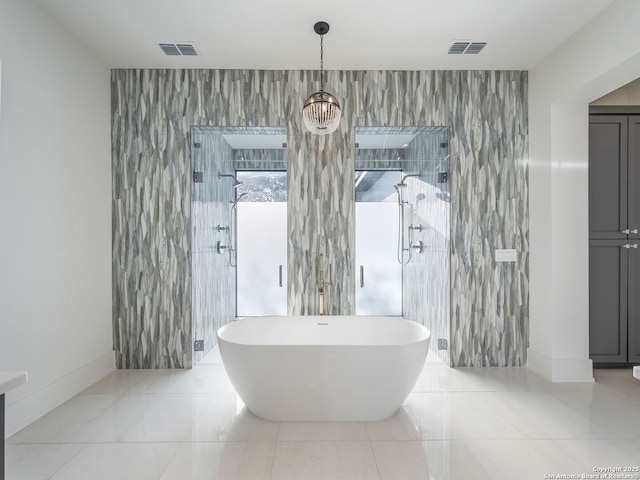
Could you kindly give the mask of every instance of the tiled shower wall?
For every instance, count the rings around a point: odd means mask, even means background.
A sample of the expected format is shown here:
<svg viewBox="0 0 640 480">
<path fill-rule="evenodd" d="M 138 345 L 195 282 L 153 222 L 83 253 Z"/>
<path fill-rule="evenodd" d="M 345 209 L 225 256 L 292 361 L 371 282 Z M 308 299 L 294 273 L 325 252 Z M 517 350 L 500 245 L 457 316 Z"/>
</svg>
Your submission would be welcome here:
<svg viewBox="0 0 640 480">
<path fill-rule="evenodd" d="M 192 339 L 191 257 L 194 253 L 190 238 L 191 178 L 189 132 L 192 125 L 241 126 L 245 125 L 286 126 L 288 134 L 288 281 L 290 314 L 304 314 L 317 312 L 317 272 L 320 253 L 333 267 L 335 286 L 332 291 L 330 313 L 351 314 L 354 308 L 354 127 L 363 126 L 443 125 L 450 130 L 451 246 L 451 297 L 450 350 L 452 366 L 523 365 L 528 336 L 527 73 L 511 71 L 327 71 L 326 87 L 342 101 L 343 117 L 339 131 L 323 137 L 305 133 L 300 110 L 305 98 L 319 87 L 319 71 L 113 70 L 112 79 L 114 343 L 120 368 L 188 368 L 193 364 Z M 520 253 L 516 264 L 496 264 L 492 257 L 496 248 L 517 248 Z"/>
</svg>

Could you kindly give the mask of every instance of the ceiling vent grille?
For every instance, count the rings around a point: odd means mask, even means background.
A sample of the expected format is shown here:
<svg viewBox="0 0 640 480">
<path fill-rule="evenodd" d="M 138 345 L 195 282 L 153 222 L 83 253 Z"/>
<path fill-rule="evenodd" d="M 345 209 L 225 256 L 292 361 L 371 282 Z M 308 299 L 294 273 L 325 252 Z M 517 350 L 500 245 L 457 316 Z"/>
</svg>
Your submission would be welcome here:
<svg viewBox="0 0 640 480">
<path fill-rule="evenodd" d="M 447 53 L 453 55 L 466 54 L 477 54 L 481 52 L 486 45 L 486 42 L 454 42 L 450 47 Z"/>
<path fill-rule="evenodd" d="M 165 54 L 169 56 L 197 56 L 199 55 L 193 43 L 160 43 L 159 45 Z"/>
</svg>

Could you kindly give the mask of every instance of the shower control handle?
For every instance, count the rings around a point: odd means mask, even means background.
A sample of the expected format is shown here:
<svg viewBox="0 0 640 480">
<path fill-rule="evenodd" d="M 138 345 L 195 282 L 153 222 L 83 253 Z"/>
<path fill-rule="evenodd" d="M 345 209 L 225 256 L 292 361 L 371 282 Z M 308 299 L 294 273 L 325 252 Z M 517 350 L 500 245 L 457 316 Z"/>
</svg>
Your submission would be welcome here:
<svg viewBox="0 0 640 480">
<path fill-rule="evenodd" d="M 360 267 L 360 287 L 363 288 L 364 288 L 365 281 L 364 280 L 364 267 L 362 264 Z"/>
<path fill-rule="evenodd" d="M 279 287 L 283 287 L 283 264 L 279 265 L 279 283 Z"/>
</svg>

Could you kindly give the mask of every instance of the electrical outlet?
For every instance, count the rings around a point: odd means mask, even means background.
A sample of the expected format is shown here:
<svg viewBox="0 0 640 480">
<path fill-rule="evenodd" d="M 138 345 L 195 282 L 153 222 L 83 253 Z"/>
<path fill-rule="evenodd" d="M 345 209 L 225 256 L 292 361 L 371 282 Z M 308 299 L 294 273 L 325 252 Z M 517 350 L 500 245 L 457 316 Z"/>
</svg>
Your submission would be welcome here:
<svg viewBox="0 0 640 480">
<path fill-rule="evenodd" d="M 446 339 L 440 338 L 439 337 L 437 344 L 438 351 L 439 350 L 447 350 L 448 348 L 448 342 Z"/>
<path fill-rule="evenodd" d="M 196 352 L 199 351 L 204 351 L 204 340 L 196 340 L 195 342 L 194 349 Z"/>
</svg>

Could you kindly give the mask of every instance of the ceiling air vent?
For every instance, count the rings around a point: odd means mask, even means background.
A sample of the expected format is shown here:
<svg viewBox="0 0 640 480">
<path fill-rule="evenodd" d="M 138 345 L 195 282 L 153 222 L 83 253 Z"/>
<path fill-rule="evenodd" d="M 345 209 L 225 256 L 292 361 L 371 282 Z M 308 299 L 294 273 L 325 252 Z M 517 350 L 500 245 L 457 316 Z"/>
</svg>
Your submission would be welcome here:
<svg viewBox="0 0 640 480">
<path fill-rule="evenodd" d="M 478 54 L 486 46 L 486 42 L 455 42 L 449 47 L 448 54 L 456 55 L 461 54 Z"/>
<path fill-rule="evenodd" d="M 165 54 L 169 56 L 198 56 L 198 53 L 193 43 L 160 43 L 159 45 Z"/>
</svg>

